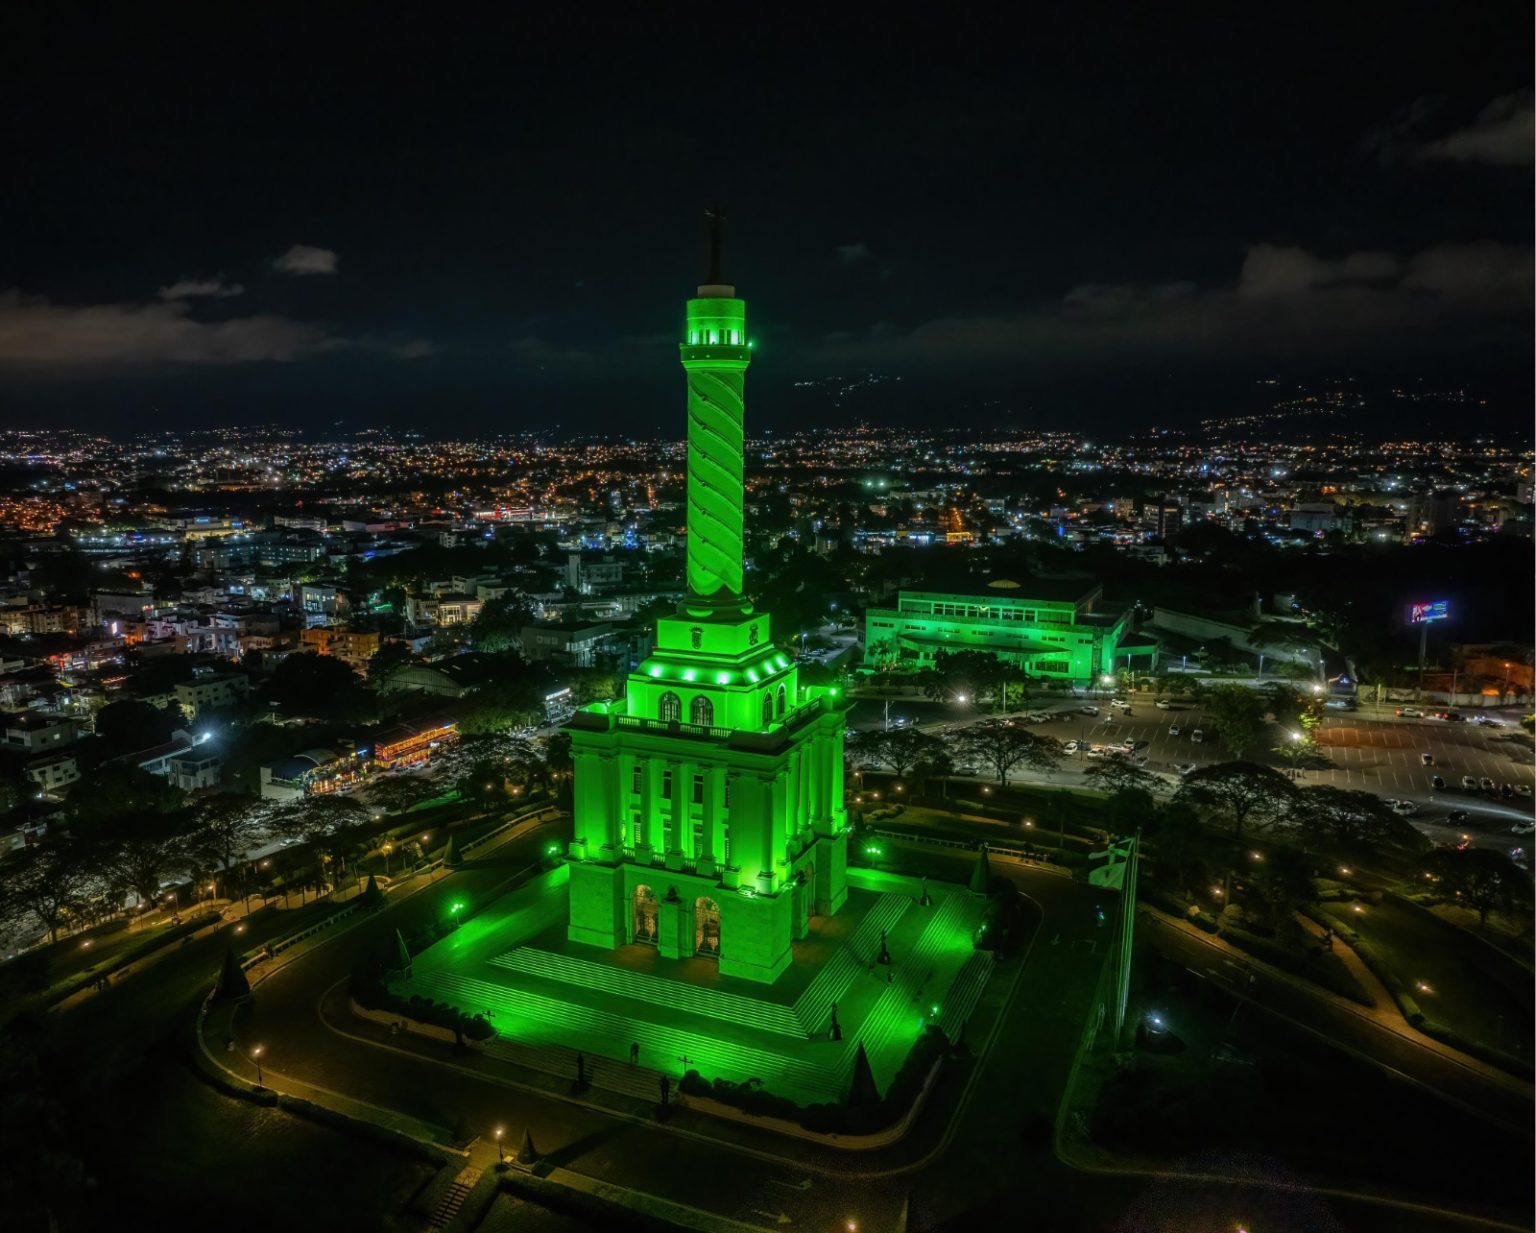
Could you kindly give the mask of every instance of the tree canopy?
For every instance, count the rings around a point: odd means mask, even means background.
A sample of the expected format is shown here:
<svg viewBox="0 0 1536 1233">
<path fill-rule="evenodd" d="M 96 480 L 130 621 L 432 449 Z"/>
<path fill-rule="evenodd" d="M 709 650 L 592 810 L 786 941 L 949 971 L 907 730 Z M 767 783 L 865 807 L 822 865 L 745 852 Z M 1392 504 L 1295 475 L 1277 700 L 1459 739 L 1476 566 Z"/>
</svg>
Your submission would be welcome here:
<svg viewBox="0 0 1536 1233">
<path fill-rule="evenodd" d="M 1181 798 L 1225 815 L 1232 823 L 1235 837 L 1241 838 L 1247 823 L 1270 824 L 1287 815 L 1297 791 L 1290 779 L 1274 768 L 1241 761 L 1214 764 L 1200 768 L 1186 777 L 1178 793 Z"/>
</svg>

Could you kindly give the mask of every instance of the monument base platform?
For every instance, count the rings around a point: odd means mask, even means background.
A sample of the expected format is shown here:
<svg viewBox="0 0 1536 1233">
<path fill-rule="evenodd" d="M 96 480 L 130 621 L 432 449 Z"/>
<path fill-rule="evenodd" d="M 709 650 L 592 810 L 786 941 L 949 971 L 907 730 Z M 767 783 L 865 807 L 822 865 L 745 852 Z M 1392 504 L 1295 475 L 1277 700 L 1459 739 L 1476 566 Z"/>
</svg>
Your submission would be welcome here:
<svg viewBox="0 0 1536 1233">
<path fill-rule="evenodd" d="M 920 907 L 918 881 L 876 871 L 850 870 L 848 902 L 835 917 L 814 917 L 787 970 L 771 984 L 734 978 L 707 954 L 668 959 L 654 946 L 638 943 L 613 949 L 583 944 L 566 936 L 569 870 L 563 866 L 508 894 L 414 960 L 410 979 L 393 982 L 395 993 L 450 1003 L 468 1015 L 485 1014 L 498 1033 L 486 1053 L 514 1053 L 519 1047 L 559 1045 L 627 1063 L 633 1054 L 640 1066 L 678 1077 L 692 1068 L 708 1079 L 757 1080 L 768 1090 L 807 1105 L 845 1097 L 859 1043 L 863 1042 L 879 1086 L 887 1087 L 918 1036 L 932 1022 L 956 1038 L 992 971 L 991 955 L 973 948 L 984 902 L 961 888 L 929 884 L 932 906 Z"/>
</svg>

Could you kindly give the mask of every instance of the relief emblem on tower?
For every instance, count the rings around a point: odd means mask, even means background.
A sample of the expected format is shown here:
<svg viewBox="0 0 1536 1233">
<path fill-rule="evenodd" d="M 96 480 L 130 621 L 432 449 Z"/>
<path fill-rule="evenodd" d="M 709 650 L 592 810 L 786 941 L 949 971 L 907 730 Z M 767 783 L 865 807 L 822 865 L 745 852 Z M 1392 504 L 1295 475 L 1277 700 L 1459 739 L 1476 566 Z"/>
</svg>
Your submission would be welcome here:
<svg viewBox="0 0 1536 1233">
<path fill-rule="evenodd" d="M 756 645 L 759 640 L 759 628 L 757 624 L 754 624 L 749 627 L 748 634 L 748 639 L 749 645 Z"/>
<path fill-rule="evenodd" d="M 690 629 L 691 649 L 700 649 L 702 645 L 702 628 L 698 627 L 694 627 Z"/>
</svg>

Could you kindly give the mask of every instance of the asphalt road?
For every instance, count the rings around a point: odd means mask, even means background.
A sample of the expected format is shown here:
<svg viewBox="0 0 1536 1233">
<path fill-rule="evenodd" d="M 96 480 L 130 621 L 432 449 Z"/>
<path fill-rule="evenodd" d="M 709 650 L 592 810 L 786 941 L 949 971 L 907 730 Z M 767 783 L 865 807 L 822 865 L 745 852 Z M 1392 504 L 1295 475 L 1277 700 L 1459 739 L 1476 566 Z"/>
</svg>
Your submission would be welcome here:
<svg viewBox="0 0 1536 1233">
<path fill-rule="evenodd" d="M 1224 988 L 1318 1032 L 1358 1054 L 1436 1091 L 1453 1094 L 1465 1105 L 1521 1131 L 1530 1128 L 1532 1113 L 1531 1087 L 1507 1076 L 1492 1077 L 1420 1042 L 1412 1035 L 1390 1029 L 1366 1014 L 1318 996 L 1304 984 L 1234 960 L 1226 950 L 1151 913 L 1143 912 L 1138 927 L 1159 952 Z"/>
</svg>

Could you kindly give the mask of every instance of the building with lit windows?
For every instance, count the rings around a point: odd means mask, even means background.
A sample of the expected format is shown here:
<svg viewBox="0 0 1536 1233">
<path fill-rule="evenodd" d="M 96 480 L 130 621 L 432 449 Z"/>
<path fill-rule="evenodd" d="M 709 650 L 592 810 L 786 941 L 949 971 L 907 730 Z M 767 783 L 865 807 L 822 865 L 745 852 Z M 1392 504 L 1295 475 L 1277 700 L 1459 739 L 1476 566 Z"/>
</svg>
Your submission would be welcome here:
<svg viewBox="0 0 1536 1233">
<path fill-rule="evenodd" d="M 756 610 L 743 594 L 743 388 L 750 357 L 744 303 L 719 275 L 717 259 L 709 280 L 689 302 L 680 358 L 687 375 L 687 592 L 676 613 L 659 620 L 655 649 L 630 676 L 623 699 L 585 707 L 568 722 L 574 762 L 574 839 L 570 846 L 569 939 L 607 948 L 634 943 L 653 945 L 665 959 L 701 956 L 717 961 L 721 975 L 771 983 L 790 966 L 793 941 L 805 936 L 811 916 L 836 914 L 847 898 L 843 765 L 844 701 L 835 688 L 801 686 L 794 661 L 774 644 L 771 614 Z"/>
<path fill-rule="evenodd" d="M 1103 588 L 1093 582 L 1036 580 L 1023 584 L 1002 580 L 977 593 L 900 592 L 895 608 L 871 608 L 866 612 L 865 661 L 871 666 L 897 661 L 915 668 L 929 668 L 945 652 L 978 651 L 992 653 L 1033 678 L 1089 684 L 1115 669 L 1117 648 L 1127 632 L 1129 613 L 1098 611 Z"/>
<path fill-rule="evenodd" d="M 305 628 L 301 634 L 302 649 L 341 660 L 357 672 L 366 673 L 369 661 L 379 650 L 381 643 L 380 633 L 373 631 L 356 631 L 336 626 L 322 625 Z"/>
<path fill-rule="evenodd" d="M 379 734 L 374 743 L 372 761 L 381 768 L 388 769 L 417 765 L 428 760 L 441 750 L 456 743 L 458 739 L 457 721 L 442 719 L 423 719 L 395 725 Z"/>
</svg>

